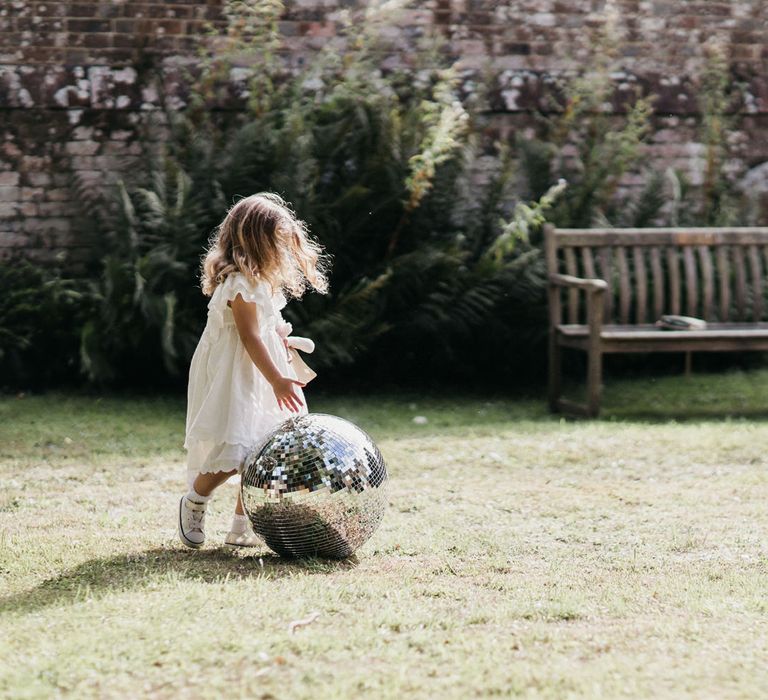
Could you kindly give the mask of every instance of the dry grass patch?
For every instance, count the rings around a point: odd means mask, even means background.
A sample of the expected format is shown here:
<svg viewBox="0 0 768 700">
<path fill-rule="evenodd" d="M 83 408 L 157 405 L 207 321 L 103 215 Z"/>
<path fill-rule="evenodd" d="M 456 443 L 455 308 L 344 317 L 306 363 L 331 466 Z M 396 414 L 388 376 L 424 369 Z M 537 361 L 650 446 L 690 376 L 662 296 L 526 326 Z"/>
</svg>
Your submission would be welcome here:
<svg viewBox="0 0 768 700">
<path fill-rule="evenodd" d="M 208 545 L 200 552 L 184 551 L 175 540 L 175 508 L 183 480 L 182 401 L 52 396 L 0 400 L 0 582 L 0 695 L 14 697 L 125 697 L 402 698 L 519 696 L 534 697 L 758 697 L 768 688 L 768 522 L 765 447 L 768 442 L 768 373 L 612 385 L 605 421 L 569 422 L 546 416 L 539 401 L 368 399 L 336 398 L 315 401 L 312 408 L 353 418 L 376 437 L 391 468 L 392 506 L 380 530 L 352 561 L 286 562 L 264 550 L 243 557 L 219 550 L 235 491 L 230 485 L 212 504 Z M 320 618 L 291 635 L 288 623 L 315 611 Z M 426 426 L 411 422 L 416 414 L 428 417 Z"/>
</svg>

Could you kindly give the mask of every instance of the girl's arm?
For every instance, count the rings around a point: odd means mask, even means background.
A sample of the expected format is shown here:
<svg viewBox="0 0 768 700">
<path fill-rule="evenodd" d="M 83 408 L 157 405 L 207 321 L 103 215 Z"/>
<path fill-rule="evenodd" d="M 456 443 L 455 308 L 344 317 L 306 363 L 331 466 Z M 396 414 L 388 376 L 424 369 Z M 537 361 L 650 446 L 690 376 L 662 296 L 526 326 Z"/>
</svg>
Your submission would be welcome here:
<svg viewBox="0 0 768 700">
<path fill-rule="evenodd" d="M 253 363 L 270 383 L 277 399 L 278 405 L 293 412 L 298 412 L 303 404 L 296 392 L 294 385 L 305 386 L 301 382 L 282 376 L 269 354 L 268 349 L 259 335 L 258 313 L 256 304 L 247 302 L 238 294 L 230 304 L 237 330 L 241 340 Z"/>
</svg>

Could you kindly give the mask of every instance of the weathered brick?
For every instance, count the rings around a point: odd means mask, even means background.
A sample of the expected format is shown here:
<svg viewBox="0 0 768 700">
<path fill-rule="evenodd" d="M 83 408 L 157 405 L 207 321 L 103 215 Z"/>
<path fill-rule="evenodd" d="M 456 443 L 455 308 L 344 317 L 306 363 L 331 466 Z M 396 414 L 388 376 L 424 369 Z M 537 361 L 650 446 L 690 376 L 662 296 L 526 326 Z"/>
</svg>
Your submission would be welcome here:
<svg viewBox="0 0 768 700">
<path fill-rule="evenodd" d="M 43 187 L 49 185 L 51 182 L 51 177 L 49 173 L 45 172 L 27 172 L 25 176 L 26 183 L 34 187 Z"/>
<path fill-rule="evenodd" d="M 99 151 L 100 145 L 98 142 L 87 140 L 81 141 L 73 141 L 65 144 L 65 151 L 71 155 L 78 156 L 91 156 Z"/>
<path fill-rule="evenodd" d="M 35 217 L 30 217 L 25 219 L 23 226 L 23 230 L 32 233 L 57 233 L 66 234 L 70 232 L 71 228 L 71 222 L 69 218 Z"/>
<path fill-rule="evenodd" d="M 72 202 L 42 202 L 36 205 L 37 211 L 37 215 L 41 217 L 65 217 L 74 216 L 77 212 L 77 205 Z"/>
<path fill-rule="evenodd" d="M 16 186 L 0 186 L 0 202 L 18 202 L 21 194 L 20 188 Z"/>
<path fill-rule="evenodd" d="M 13 218 L 17 216 L 19 211 L 20 205 L 17 201 L 4 201 L 0 198 L 0 219 L 9 218 Z M 0 240 L 5 237 L 0 235 Z"/>
<path fill-rule="evenodd" d="M 152 26 L 155 33 L 169 34 L 176 35 L 180 35 L 185 33 L 185 23 L 179 20 L 167 19 L 154 21 Z"/>
<path fill-rule="evenodd" d="M 72 3 L 67 9 L 67 14 L 71 17 L 96 17 L 99 9 L 99 4 L 94 2 L 89 2 L 87 3 Z"/>
<path fill-rule="evenodd" d="M 19 184 L 20 176 L 19 172 L 7 171 L 5 172 L 0 172 L 0 186 L 6 187 L 9 186 L 16 186 Z"/>
<path fill-rule="evenodd" d="M 67 2 L 0 2 L 0 194 L 4 215 L 0 235 L 19 234 L 18 246 L 49 244 L 57 253 L 74 243 L 66 229 L 73 209 L 74 183 L 96 188 L 106 186 L 145 154 L 138 133 L 145 139 L 149 120 L 157 118 L 162 94 L 173 108 L 184 107 L 183 70 L 172 65 L 176 56 L 196 56 L 200 43 L 207 40 L 210 26 L 223 31 L 222 0 L 74 0 Z M 649 162 L 683 168 L 692 182 L 701 182 L 705 161 L 697 142 L 697 81 L 693 78 L 704 64 L 707 43 L 712 37 L 725 44 L 735 80 L 746 87 L 744 128 L 732 138 L 729 173 L 768 161 L 768 81 L 764 69 L 768 56 L 768 25 L 761 0 L 618 0 L 625 72 L 615 77 L 616 91 L 610 105 L 620 111 L 637 85 L 657 96 L 657 131 L 646 148 Z M 590 54 L 592 33 L 605 25 L 604 0 L 580 3 L 563 0 L 436 0 L 414 4 L 386 34 L 397 48 L 381 62 L 387 70 L 406 66 L 430 23 L 437 28 L 460 67 L 462 94 L 471 95 L 490 70 L 498 75 L 488 92 L 493 124 L 486 137 L 509 142 L 535 127 L 534 111 L 548 108 L 558 78 L 580 66 Z M 315 50 L 336 41 L 341 10 L 365 4 L 360 0 L 287 0 L 279 28 L 286 40 L 281 54 L 289 70 L 308 65 Z M 217 107 L 234 110 L 243 104 L 235 86 Z M 148 148 L 164 139 L 163 125 L 155 126 Z M 641 175 L 633 174 L 621 184 L 622 190 L 639 186 Z M 31 220 L 37 233 L 21 233 L 25 220 Z M 49 230 L 43 227 L 46 220 L 54 221 Z M 477 177 L 489 177 L 487 169 Z"/>
<path fill-rule="evenodd" d="M 76 19 L 71 19 L 67 21 L 67 30 L 70 32 L 81 32 L 85 34 L 91 34 L 101 32 L 110 32 L 112 29 L 112 24 L 109 20 L 95 19 L 86 19 L 82 20 Z"/>
<path fill-rule="evenodd" d="M 38 187 L 22 187 L 20 190 L 20 201 L 40 201 L 43 197 L 45 193 L 45 189 Z"/>
<path fill-rule="evenodd" d="M 531 53 L 531 45 L 527 43 L 510 42 L 503 45 L 503 52 L 508 54 L 512 54 L 527 55 Z"/>
<path fill-rule="evenodd" d="M 90 48 L 96 48 L 101 49 L 113 47 L 113 35 L 109 33 L 90 33 L 84 35 L 83 46 Z"/>
<path fill-rule="evenodd" d="M 139 24 L 137 20 L 133 19 L 120 19 L 114 21 L 114 31 L 119 34 L 126 35 L 132 35 L 138 32 L 139 28 Z"/>
<path fill-rule="evenodd" d="M 33 202 L 22 202 L 19 206 L 19 213 L 25 217 L 35 217 L 39 215 L 39 210 L 37 204 Z"/>
<path fill-rule="evenodd" d="M 44 191 L 40 189 L 40 195 L 44 195 L 48 201 L 66 201 L 70 199 L 72 194 L 68 188 L 52 188 Z"/>
</svg>

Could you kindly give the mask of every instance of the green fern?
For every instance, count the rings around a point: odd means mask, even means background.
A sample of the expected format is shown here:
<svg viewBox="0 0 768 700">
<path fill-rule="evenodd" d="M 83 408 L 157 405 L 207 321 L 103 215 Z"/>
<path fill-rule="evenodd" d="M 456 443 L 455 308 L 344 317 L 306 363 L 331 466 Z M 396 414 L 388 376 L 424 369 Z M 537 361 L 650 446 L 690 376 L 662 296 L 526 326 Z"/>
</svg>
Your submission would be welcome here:
<svg viewBox="0 0 768 700">
<path fill-rule="evenodd" d="M 83 292 L 81 280 L 64 278 L 59 270 L 35 265 L 27 261 L 11 260 L 0 263 L 0 389 L 44 388 L 53 383 L 72 382 L 77 375 L 76 356 L 79 329 L 88 313 L 88 298 Z"/>
<path fill-rule="evenodd" d="M 194 289 L 193 281 L 204 236 L 197 222 L 198 207 L 191 195 L 191 179 L 171 163 L 165 169 L 152 174 L 150 187 L 128 190 L 123 183 L 119 184 L 116 195 L 119 207 L 109 232 L 99 275 L 89 283 L 93 313 L 81 332 L 80 358 L 83 370 L 91 381 L 103 384 L 137 379 L 145 371 L 153 381 L 182 374 L 200 328 L 198 290 Z M 142 368 L 136 365 L 135 358 L 142 356 L 146 364 Z"/>
</svg>

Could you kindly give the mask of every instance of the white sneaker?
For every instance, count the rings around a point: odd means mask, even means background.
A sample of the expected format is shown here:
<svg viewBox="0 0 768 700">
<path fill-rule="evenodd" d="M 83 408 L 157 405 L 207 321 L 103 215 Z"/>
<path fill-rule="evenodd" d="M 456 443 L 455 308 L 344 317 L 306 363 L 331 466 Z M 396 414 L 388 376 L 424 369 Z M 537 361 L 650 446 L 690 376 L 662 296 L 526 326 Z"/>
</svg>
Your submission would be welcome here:
<svg viewBox="0 0 768 700">
<path fill-rule="evenodd" d="M 225 539 L 225 546 L 236 548 L 243 547 L 256 547 L 262 545 L 262 540 L 253 532 L 249 526 L 244 533 L 236 533 L 230 530 Z"/>
<path fill-rule="evenodd" d="M 207 503 L 193 502 L 184 495 L 181 499 L 179 507 L 179 514 L 178 531 L 181 542 L 186 546 L 192 548 L 197 548 L 201 547 L 205 539 L 204 526 Z"/>
</svg>

